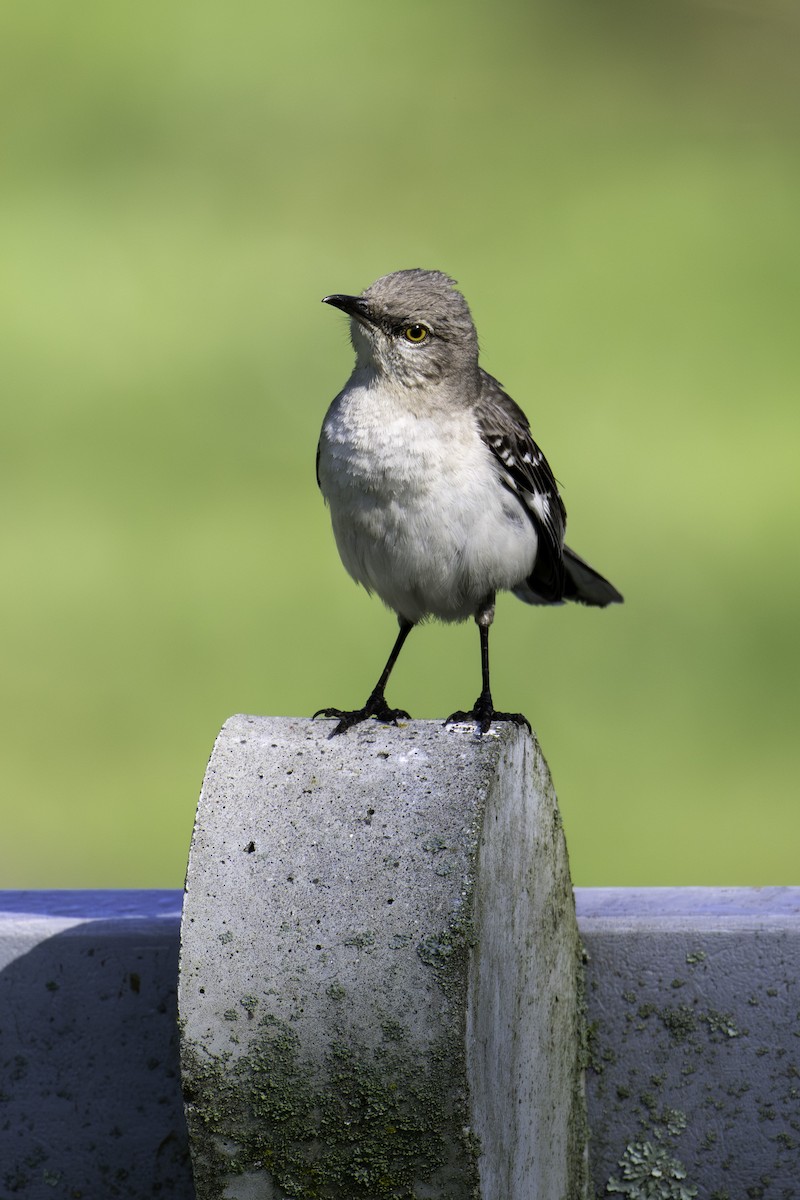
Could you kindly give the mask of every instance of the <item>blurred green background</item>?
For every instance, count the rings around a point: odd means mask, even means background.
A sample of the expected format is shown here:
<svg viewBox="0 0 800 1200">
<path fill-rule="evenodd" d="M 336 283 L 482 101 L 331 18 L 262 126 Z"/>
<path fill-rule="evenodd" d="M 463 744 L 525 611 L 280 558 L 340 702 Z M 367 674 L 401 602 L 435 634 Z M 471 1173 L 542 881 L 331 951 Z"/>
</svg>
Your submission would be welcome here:
<svg viewBox="0 0 800 1200">
<path fill-rule="evenodd" d="M 340 566 L 313 473 L 319 422 L 352 366 L 345 319 L 318 302 L 329 291 L 356 291 L 387 271 L 415 265 L 446 270 L 460 280 L 480 330 L 483 363 L 524 407 L 560 481 L 570 515 L 569 540 L 626 593 L 624 609 L 537 611 L 502 597 L 493 634 L 493 686 L 498 705 L 529 714 L 555 775 L 577 884 L 766 884 L 798 880 L 798 410 L 800 238 L 800 12 L 784 2 L 523 2 L 316 0 L 301 4 L 128 2 L 9 3 L 0 7 L 0 224 L 2 817 L 0 887 L 181 886 L 202 771 L 219 726 L 230 713 L 309 714 L 322 705 L 363 703 L 395 636 L 394 617 L 352 583 Z M 390 686 L 389 701 L 431 718 L 472 703 L 480 684 L 475 626 L 430 626 L 412 636 Z"/>
</svg>

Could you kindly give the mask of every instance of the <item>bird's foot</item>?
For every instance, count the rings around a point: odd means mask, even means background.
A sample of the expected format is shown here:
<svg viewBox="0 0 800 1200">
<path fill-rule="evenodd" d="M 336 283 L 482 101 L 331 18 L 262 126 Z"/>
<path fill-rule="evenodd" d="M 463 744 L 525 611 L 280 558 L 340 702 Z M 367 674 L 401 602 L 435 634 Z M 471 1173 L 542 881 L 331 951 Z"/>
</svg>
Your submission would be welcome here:
<svg viewBox="0 0 800 1200">
<path fill-rule="evenodd" d="M 472 710 L 468 711 L 459 710 L 450 715 L 444 725 L 476 722 L 480 736 L 485 734 L 491 727 L 493 721 L 503 721 L 526 727 L 532 733 L 529 721 L 523 714 L 495 711 L 490 694 L 482 693 L 476 701 Z"/>
<path fill-rule="evenodd" d="M 404 710 L 390 708 L 382 694 L 373 693 L 369 698 L 363 708 L 356 710 L 342 710 L 337 708 L 329 707 L 318 710 L 314 715 L 314 719 L 318 717 L 325 717 L 338 718 L 338 723 L 329 736 L 332 737 L 344 733 L 354 726 L 370 718 L 374 718 L 384 723 L 397 725 L 399 719 L 411 719 L 409 713 Z"/>
</svg>

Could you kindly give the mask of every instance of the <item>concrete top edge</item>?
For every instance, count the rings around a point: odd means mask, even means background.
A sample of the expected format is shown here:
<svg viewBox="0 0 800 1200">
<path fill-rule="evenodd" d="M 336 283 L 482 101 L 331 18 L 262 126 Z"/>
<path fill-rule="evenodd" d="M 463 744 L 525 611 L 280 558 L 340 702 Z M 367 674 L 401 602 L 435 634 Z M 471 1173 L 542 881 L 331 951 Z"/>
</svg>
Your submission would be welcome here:
<svg viewBox="0 0 800 1200">
<path fill-rule="evenodd" d="M 720 920 L 747 923 L 773 921 L 800 923 L 800 886 L 771 886 L 759 888 L 728 887 L 575 888 L 577 916 L 582 925 L 596 922 L 608 925 L 652 924 L 660 926 L 696 924 L 706 925 Z M 44 890 L 0 891 L 0 919 L 26 916 L 105 920 L 114 919 L 180 919 L 183 891 L 175 889 L 129 889 L 125 890 Z"/>
<path fill-rule="evenodd" d="M 236 713 L 229 716 L 223 724 L 222 729 L 229 727 L 252 726 L 265 728 L 272 726 L 290 731 L 295 728 L 331 730 L 335 722 L 333 718 L 316 718 L 308 716 L 276 716 L 247 713 Z M 470 721 L 462 725 L 445 726 L 444 720 L 440 718 L 409 718 L 399 720 L 397 725 L 387 724 L 377 721 L 366 721 L 355 726 L 348 731 L 345 738 L 358 737 L 368 732 L 385 731 L 394 736 L 401 736 L 404 731 L 415 728 L 426 728 L 448 732 L 453 729 L 464 728 L 474 730 L 474 722 Z M 520 726 L 503 722 L 493 725 L 491 732 L 500 737 L 506 730 L 512 732 Z"/>
<path fill-rule="evenodd" d="M 615 888 L 575 888 L 577 919 L 583 928 L 623 929 L 632 925 L 664 929 L 679 927 L 686 928 L 739 927 L 763 924 L 778 925 L 800 925 L 800 886 L 736 887 L 690 887 Z"/>
<path fill-rule="evenodd" d="M 183 891 L 171 889 L 138 889 L 110 890 L 42 890 L 0 891 L 0 920 L 11 918 L 65 918 L 77 920 L 147 920 L 180 919 L 183 895 Z"/>
</svg>

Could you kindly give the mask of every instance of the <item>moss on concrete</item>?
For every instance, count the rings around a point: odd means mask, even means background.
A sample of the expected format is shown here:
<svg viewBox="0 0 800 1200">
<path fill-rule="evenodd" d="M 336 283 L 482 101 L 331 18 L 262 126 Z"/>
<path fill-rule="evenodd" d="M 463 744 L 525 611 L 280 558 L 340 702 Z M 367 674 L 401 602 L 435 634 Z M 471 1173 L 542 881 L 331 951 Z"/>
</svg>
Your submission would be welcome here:
<svg viewBox="0 0 800 1200">
<path fill-rule="evenodd" d="M 346 1197 L 351 1200 L 413 1200 L 417 1197 L 472 1197 L 477 1181 L 476 1159 L 479 1149 L 467 1131 L 466 1097 L 453 1087 L 452 1047 L 442 1042 L 433 1045 L 427 1063 L 408 1060 L 394 1025 L 376 1051 L 359 1050 L 344 1040 L 330 1042 L 322 1074 L 303 1061 L 297 1036 L 286 1022 L 267 1016 L 245 1055 L 204 1056 L 196 1047 L 184 1046 L 184 1089 L 195 1152 L 194 1161 L 198 1197 L 209 1200 L 236 1194 L 234 1177 L 254 1172 L 267 1173 L 277 1196 L 300 1200 Z"/>
</svg>

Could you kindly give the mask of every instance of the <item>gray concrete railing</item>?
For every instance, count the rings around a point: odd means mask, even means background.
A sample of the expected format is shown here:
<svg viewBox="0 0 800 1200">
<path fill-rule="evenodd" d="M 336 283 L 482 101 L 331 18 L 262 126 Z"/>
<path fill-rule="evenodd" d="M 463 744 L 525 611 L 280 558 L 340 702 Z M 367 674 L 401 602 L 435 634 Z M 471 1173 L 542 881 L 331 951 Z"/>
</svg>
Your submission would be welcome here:
<svg viewBox="0 0 800 1200">
<path fill-rule="evenodd" d="M 576 889 L 579 936 L 586 950 L 587 1094 L 593 1194 L 657 1200 L 787 1200 L 800 1194 L 800 888 Z M 176 999 L 182 892 L 8 892 L 0 894 L 0 1199 L 57 1200 L 158 1197 L 195 1200 L 181 1094 Z M 409 882 L 430 867 L 430 881 L 470 883 L 475 844 L 439 831 L 435 845 L 427 825 L 411 820 L 405 850 L 419 849 Z M 346 826 L 349 815 L 362 819 L 357 783 L 349 777 L 329 830 L 362 837 L 360 861 L 378 835 L 386 842 L 405 836 L 400 827 L 380 830 L 387 811 L 370 803 L 369 825 Z M 427 774 L 422 793 L 431 787 L 430 768 L 420 771 L 420 754 L 408 758 L 409 742 L 382 742 L 406 731 L 369 729 L 371 756 L 408 793 L 408 780 Z M 380 960 L 345 936 L 325 961 L 337 997 L 358 957 Z M 239 845 L 238 813 L 228 828 L 245 870 L 257 873 L 255 837 Z M 229 1029 L 245 1030 L 255 1009 L 237 997 Z M 221 952 L 236 945 L 236 923 L 211 930 Z M 225 833 L 202 818 L 213 847 Z M 234 873 L 222 869 L 214 886 L 223 893 Z M 230 743 L 238 765 L 261 767 Z M 528 911 L 522 918 L 541 926 L 548 914 Z M 327 852 L 325 831 L 319 822 L 313 840 Z M 213 923 L 220 910 L 211 905 L 202 919 Z M 543 1184 L 530 1200 L 551 1200 Z M 508 843 L 501 841 L 500 867 L 508 860 Z M 536 1025 L 522 1025 L 531 1040 Z M 342 742 L 335 753 L 354 753 Z M 214 804 L 228 802 L 221 789 Z M 552 1200 L 575 1200 L 560 1192 Z M 441 865 L 452 850 L 448 871 Z"/>
<path fill-rule="evenodd" d="M 587 1086 L 592 1174 L 596 1194 L 669 1199 L 696 1187 L 700 1198 L 786 1200 L 800 1195 L 800 887 L 758 889 L 575 889 L 578 925 L 587 953 L 587 1012 L 591 1037 Z M 182 893 L 176 891 L 0 892 L 0 1198 L 104 1200 L 108 1197 L 194 1199 L 180 1084 L 176 1002 Z M 660 1190 L 645 1190 L 652 1169 L 662 1170 Z M 611 1194 L 604 1189 L 611 1178 L 620 1184 Z"/>
</svg>

